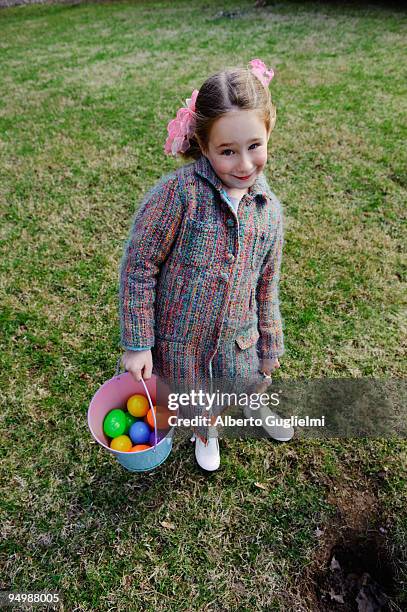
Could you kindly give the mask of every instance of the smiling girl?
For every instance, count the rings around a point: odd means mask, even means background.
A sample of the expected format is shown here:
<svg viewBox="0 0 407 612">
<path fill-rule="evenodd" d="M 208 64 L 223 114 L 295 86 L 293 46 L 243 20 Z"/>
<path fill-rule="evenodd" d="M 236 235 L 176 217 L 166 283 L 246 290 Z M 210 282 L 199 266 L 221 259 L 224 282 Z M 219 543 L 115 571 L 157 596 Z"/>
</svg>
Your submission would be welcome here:
<svg viewBox="0 0 407 612">
<path fill-rule="evenodd" d="M 121 264 L 120 277 L 120 304 L 121 344 L 124 349 L 123 365 L 137 380 L 149 378 L 153 372 L 166 379 L 196 385 L 206 377 L 260 379 L 262 374 L 270 377 L 284 351 L 278 290 L 283 241 L 283 217 L 280 203 L 270 188 L 263 172 L 267 162 L 267 146 L 276 118 L 268 86 L 274 74 L 257 58 L 245 68 L 223 70 L 209 77 L 178 112 L 176 118 L 169 123 L 165 153 L 194 161 L 166 175 L 147 193 L 135 217 Z M 204 430 L 196 430 L 195 456 L 199 465 L 209 471 L 217 470 L 220 463 L 219 440 Z M 292 428 L 280 430 L 274 432 L 276 439 L 287 440 L 293 436 Z"/>
</svg>

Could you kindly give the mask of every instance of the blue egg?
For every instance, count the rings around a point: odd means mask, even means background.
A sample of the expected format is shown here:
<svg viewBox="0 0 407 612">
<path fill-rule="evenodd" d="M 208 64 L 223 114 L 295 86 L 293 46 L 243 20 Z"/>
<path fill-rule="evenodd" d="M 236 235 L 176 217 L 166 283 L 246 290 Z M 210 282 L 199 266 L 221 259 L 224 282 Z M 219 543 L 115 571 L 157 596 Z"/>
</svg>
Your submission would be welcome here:
<svg viewBox="0 0 407 612">
<path fill-rule="evenodd" d="M 143 421 L 135 421 L 130 428 L 128 433 L 134 445 L 139 444 L 144 444 L 149 443 L 150 429 L 148 425 Z"/>
</svg>

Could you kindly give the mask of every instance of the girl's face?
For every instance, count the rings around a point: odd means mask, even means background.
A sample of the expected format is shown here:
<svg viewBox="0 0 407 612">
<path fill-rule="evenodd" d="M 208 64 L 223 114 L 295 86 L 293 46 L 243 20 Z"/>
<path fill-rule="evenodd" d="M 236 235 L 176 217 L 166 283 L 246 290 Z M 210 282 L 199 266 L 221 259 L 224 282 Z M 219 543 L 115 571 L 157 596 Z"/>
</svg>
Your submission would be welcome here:
<svg viewBox="0 0 407 612">
<path fill-rule="evenodd" d="M 229 112 L 214 123 L 209 138 L 208 149 L 205 153 L 217 175 L 228 189 L 245 190 L 253 184 L 266 165 L 267 159 L 267 145 L 270 136 L 267 132 L 265 124 L 256 111 L 250 110 L 238 110 Z"/>
</svg>

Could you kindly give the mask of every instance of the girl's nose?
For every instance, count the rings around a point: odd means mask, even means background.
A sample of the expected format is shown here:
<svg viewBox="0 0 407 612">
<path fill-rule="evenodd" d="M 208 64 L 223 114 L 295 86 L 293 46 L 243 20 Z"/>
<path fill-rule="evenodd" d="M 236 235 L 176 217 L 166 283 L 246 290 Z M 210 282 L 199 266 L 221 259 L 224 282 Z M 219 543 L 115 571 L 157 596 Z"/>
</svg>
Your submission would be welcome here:
<svg viewBox="0 0 407 612">
<path fill-rule="evenodd" d="M 239 170 L 234 173 L 238 176 L 245 177 L 250 175 L 253 171 L 253 169 L 251 165 L 247 165 L 245 166 L 241 166 Z"/>
<path fill-rule="evenodd" d="M 253 169 L 253 165 L 249 159 L 248 157 L 242 156 L 241 163 L 237 172 L 237 174 L 238 174 L 242 176 L 246 176 L 251 173 Z"/>
</svg>

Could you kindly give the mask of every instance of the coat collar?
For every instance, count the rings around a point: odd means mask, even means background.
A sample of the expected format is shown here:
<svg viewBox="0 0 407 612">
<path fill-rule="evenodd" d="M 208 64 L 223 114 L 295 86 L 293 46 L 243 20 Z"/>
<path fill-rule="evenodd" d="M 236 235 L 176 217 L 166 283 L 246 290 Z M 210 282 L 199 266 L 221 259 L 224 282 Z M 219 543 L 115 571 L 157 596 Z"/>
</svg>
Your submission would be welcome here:
<svg viewBox="0 0 407 612">
<path fill-rule="evenodd" d="M 194 166 L 195 172 L 202 177 L 206 179 L 220 192 L 224 192 L 224 186 L 214 170 L 209 160 L 206 156 L 202 155 L 195 161 Z M 248 194 L 254 198 L 258 197 L 262 201 L 267 202 L 267 195 L 264 183 L 264 177 L 262 172 L 256 179 L 253 185 L 249 187 Z"/>
</svg>

